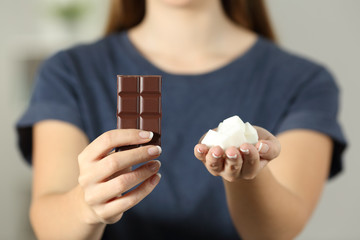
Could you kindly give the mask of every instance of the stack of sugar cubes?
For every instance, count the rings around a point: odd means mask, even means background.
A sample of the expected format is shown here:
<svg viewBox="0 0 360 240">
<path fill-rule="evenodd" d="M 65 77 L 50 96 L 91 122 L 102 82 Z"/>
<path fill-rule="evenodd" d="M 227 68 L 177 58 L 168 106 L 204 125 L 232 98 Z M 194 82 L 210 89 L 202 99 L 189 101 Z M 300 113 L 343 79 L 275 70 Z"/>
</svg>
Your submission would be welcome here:
<svg viewBox="0 0 360 240">
<path fill-rule="evenodd" d="M 256 129 L 248 122 L 244 123 L 239 116 L 234 116 L 226 119 L 218 125 L 217 131 L 209 130 L 206 135 L 201 142 L 209 147 L 218 146 L 225 150 L 231 146 L 238 148 L 244 143 L 255 144 L 258 142 L 258 135 Z"/>
</svg>

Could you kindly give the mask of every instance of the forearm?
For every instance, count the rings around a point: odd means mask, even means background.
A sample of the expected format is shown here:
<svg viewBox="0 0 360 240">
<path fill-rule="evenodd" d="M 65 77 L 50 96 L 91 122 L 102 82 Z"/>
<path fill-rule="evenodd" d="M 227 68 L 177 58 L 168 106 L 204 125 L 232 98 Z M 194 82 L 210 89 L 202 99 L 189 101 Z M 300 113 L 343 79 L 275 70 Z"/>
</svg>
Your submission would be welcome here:
<svg viewBox="0 0 360 240">
<path fill-rule="evenodd" d="M 47 194 L 49 195 L 39 197 L 32 202 L 30 214 L 31 222 L 38 239 L 82 239 L 91 240 L 100 239 L 105 228 L 105 224 L 91 224 L 86 222 L 86 211 L 89 211 L 82 200 L 84 198 L 80 195 L 83 194 L 80 187 L 76 187 L 69 192 L 62 194 Z"/>
<path fill-rule="evenodd" d="M 309 211 L 300 197 L 296 195 L 279 183 L 274 177 L 268 167 L 265 167 L 259 175 L 254 180 L 242 180 L 235 182 L 230 182 L 224 181 L 228 206 L 234 225 L 241 236 L 245 239 L 274 239 L 278 240 L 285 239 L 292 239 L 301 231 L 309 216 Z"/>
</svg>

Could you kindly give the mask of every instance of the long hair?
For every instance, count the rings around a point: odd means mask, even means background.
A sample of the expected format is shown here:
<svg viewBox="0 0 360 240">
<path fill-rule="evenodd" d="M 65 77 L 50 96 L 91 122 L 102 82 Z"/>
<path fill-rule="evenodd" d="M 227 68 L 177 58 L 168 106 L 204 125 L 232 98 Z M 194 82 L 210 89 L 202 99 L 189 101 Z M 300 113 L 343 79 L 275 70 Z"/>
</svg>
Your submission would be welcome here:
<svg viewBox="0 0 360 240">
<path fill-rule="evenodd" d="M 262 36 L 270 40 L 275 41 L 276 39 L 265 4 L 263 0 L 221 0 L 222 5 L 225 13 L 233 22 Z M 105 34 L 108 35 L 112 33 L 129 29 L 140 23 L 144 17 L 145 13 L 145 0 L 111 0 L 109 18 L 106 27 Z"/>
</svg>

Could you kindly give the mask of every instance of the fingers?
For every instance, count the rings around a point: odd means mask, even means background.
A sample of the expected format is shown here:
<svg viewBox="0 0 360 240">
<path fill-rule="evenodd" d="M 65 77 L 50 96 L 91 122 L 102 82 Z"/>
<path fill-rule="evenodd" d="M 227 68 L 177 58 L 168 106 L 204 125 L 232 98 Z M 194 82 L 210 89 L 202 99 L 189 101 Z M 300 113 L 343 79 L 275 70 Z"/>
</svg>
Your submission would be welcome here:
<svg viewBox="0 0 360 240">
<path fill-rule="evenodd" d="M 269 160 L 269 161 L 274 159 L 275 158 L 280 154 L 281 148 L 279 141 L 275 138 L 276 139 L 268 140 L 261 140 L 256 144 L 256 148 L 257 148 L 260 155 L 261 159 Z"/>
<path fill-rule="evenodd" d="M 100 182 L 118 172 L 124 169 L 129 168 L 134 165 L 139 164 L 158 157 L 161 153 L 161 147 L 155 146 L 149 145 L 151 146 L 145 146 L 125 151 L 116 152 L 107 156 L 100 161 L 95 162 L 88 167 L 88 171 L 82 171 L 83 173 L 78 181 L 93 183 Z"/>
<path fill-rule="evenodd" d="M 262 140 L 255 145 L 245 143 L 238 149 L 234 147 L 230 147 L 225 151 L 218 146 L 210 148 L 202 144 L 196 145 L 194 149 L 194 155 L 203 162 L 209 172 L 215 176 L 220 176 L 227 181 L 232 182 L 240 179 L 253 180 L 267 164 L 267 163 L 278 155 L 280 151 L 276 141 L 278 140 Z"/>
<path fill-rule="evenodd" d="M 205 164 L 208 170 L 211 174 L 218 177 L 223 170 L 224 166 L 224 159 L 225 161 L 224 154 L 224 150 L 218 146 L 214 146 L 216 147 L 211 148 L 208 153 L 206 158 L 206 162 Z"/>
<path fill-rule="evenodd" d="M 256 176 L 260 169 L 260 165 L 259 154 L 257 150 L 253 145 L 249 144 L 243 144 L 242 148 L 238 149 L 234 147 L 231 147 L 226 150 L 226 153 L 221 147 L 217 146 L 208 149 L 205 145 L 197 144 L 194 149 L 194 153 L 197 158 L 202 161 L 209 172 L 214 176 L 220 176 L 224 179 L 230 182 L 236 181 L 241 178 L 246 179 L 252 179 Z"/>
<path fill-rule="evenodd" d="M 206 145 L 202 144 L 197 144 L 194 148 L 194 153 L 195 157 L 199 159 L 201 161 L 205 162 L 207 153 L 208 153 L 209 149 Z"/>
<path fill-rule="evenodd" d="M 234 182 L 235 181 L 239 178 L 243 163 L 243 160 L 239 150 L 238 149 L 234 147 L 230 147 L 225 151 L 226 158 L 224 166 L 224 170 L 221 174 L 222 178 L 230 182 Z"/>
<path fill-rule="evenodd" d="M 256 144 L 256 148 L 258 149 L 261 159 L 271 160 L 275 158 L 280 154 L 281 148 L 280 142 L 278 140 L 275 136 L 265 129 L 260 127 L 255 127 L 258 133 L 260 141 Z"/>
<path fill-rule="evenodd" d="M 79 161 L 85 161 L 98 160 L 102 158 L 107 155 L 110 150 L 116 147 L 129 145 L 133 145 L 145 143 L 150 141 L 153 137 L 153 133 L 151 132 L 134 129 L 117 129 L 115 130 L 111 130 L 104 133 L 97 138 L 87 146 L 84 150 L 79 156 Z"/>
<path fill-rule="evenodd" d="M 94 209 L 96 213 L 99 217 L 102 222 L 107 224 L 111 224 L 117 222 L 121 218 L 123 213 L 129 209 L 137 204 L 153 191 L 153 190 L 160 181 L 161 175 L 158 173 L 145 180 L 140 186 L 133 190 L 127 193 L 123 196 L 115 199 L 105 204 L 97 206 Z"/>
<path fill-rule="evenodd" d="M 112 199 L 120 196 L 125 192 L 157 173 L 160 167 L 160 162 L 156 160 L 157 161 L 152 161 L 134 170 L 134 171 L 119 175 L 119 176 L 110 180 L 106 182 L 103 182 L 99 184 L 94 184 L 90 191 L 85 192 L 85 200 L 89 205 L 93 205 L 105 203 Z"/>
<path fill-rule="evenodd" d="M 260 159 L 258 151 L 255 146 L 254 146 L 250 144 L 244 144 L 240 146 L 240 151 L 242 152 L 243 164 L 241 172 L 241 176 L 242 178 L 247 180 L 254 179 L 260 170 Z"/>
</svg>

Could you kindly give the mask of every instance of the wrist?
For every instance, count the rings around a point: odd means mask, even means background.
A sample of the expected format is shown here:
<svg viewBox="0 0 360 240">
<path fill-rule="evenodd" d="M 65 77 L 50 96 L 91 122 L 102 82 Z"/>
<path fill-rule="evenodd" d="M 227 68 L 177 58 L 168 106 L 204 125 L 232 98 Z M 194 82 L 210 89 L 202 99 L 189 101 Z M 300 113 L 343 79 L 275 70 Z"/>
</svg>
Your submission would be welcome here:
<svg viewBox="0 0 360 240">
<path fill-rule="evenodd" d="M 102 223 L 97 217 L 95 213 L 87 203 L 85 202 L 84 197 L 84 193 L 82 189 L 78 184 L 74 189 L 69 192 L 73 201 L 77 202 L 78 210 L 80 210 L 75 212 L 79 213 L 77 215 L 78 220 L 84 224 L 94 227 L 101 227 L 101 226 L 105 227 L 106 224 Z"/>
</svg>

